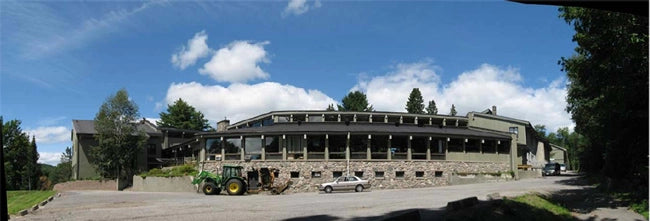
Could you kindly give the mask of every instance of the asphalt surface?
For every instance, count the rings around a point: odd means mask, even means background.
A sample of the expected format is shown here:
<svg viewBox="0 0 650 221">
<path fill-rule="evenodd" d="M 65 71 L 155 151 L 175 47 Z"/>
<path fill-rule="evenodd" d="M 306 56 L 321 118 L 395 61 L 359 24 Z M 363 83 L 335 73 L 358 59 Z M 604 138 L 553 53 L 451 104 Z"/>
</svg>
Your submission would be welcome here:
<svg viewBox="0 0 650 221">
<path fill-rule="evenodd" d="M 288 219 L 325 220 L 348 219 L 370 220 L 379 219 L 392 214 L 401 213 L 410 209 L 419 209 L 423 219 L 437 219 L 448 202 L 476 195 L 481 200 L 486 200 L 488 194 L 498 193 L 502 196 L 513 196 L 531 192 L 545 193 L 563 190 L 579 189 L 583 187 L 567 184 L 566 180 L 575 179 L 575 176 L 560 176 L 507 182 L 475 184 L 427 188 L 381 190 L 367 191 L 359 193 L 351 192 L 344 192 L 328 194 L 311 192 L 286 195 L 255 195 L 233 196 L 222 195 L 214 196 L 192 193 L 89 191 L 64 192 L 61 196 L 40 209 L 23 217 L 16 217 L 11 220 L 283 220 Z"/>
</svg>

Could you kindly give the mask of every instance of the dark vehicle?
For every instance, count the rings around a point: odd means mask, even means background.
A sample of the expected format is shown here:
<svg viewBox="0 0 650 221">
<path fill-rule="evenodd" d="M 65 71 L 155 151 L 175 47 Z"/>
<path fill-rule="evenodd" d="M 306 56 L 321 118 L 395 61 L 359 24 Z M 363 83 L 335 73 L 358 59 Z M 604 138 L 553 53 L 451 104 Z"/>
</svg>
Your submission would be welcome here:
<svg viewBox="0 0 650 221">
<path fill-rule="evenodd" d="M 547 176 L 556 175 L 560 175 L 561 171 L 561 169 L 560 164 L 556 163 L 549 163 L 551 164 L 546 164 L 544 168 L 543 167 L 542 175 Z"/>
</svg>

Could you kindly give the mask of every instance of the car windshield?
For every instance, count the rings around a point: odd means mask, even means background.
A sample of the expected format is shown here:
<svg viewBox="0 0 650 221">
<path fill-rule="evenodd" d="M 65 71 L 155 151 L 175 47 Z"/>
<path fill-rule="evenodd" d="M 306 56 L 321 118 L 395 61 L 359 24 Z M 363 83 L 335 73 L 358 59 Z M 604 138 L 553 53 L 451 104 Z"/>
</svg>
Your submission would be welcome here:
<svg viewBox="0 0 650 221">
<path fill-rule="evenodd" d="M 553 164 L 547 164 L 545 167 L 545 169 L 555 169 L 555 165 Z"/>
</svg>

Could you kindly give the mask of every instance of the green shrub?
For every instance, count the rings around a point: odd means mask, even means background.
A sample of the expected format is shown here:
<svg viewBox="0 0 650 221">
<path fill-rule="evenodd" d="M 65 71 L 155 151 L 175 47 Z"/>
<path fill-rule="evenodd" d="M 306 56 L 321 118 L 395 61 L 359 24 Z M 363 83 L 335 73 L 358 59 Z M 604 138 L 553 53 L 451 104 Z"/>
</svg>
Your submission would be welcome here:
<svg viewBox="0 0 650 221">
<path fill-rule="evenodd" d="M 630 205 L 630 209 L 644 216 L 647 221 L 648 217 L 648 208 L 649 206 L 648 201 L 649 200 L 645 199 L 644 200 L 638 203 L 633 203 Z"/>
<path fill-rule="evenodd" d="M 195 176 L 198 172 L 193 164 L 186 164 L 184 165 L 172 167 L 171 169 L 162 169 L 156 168 L 152 169 L 148 172 L 145 172 L 139 175 L 140 176 L 144 178 L 148 176 L 155 177 L 170 177 L 191 176 Z"/>
</svg>

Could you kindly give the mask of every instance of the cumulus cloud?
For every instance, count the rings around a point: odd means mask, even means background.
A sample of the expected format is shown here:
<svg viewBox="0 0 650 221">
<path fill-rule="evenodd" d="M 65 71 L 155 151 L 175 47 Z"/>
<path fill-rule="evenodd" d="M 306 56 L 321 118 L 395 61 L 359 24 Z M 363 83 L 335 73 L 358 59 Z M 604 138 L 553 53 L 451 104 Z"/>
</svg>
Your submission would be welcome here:
<svg viewBox="0 0 650 221">
<path fill-rule="evenodd" d="M 185 101 L 205 114 L 206 118 L 212 121 L 218 121 L 226 117 L 233 122 L 235 122 L 267 112 L 277 110 L 307 110 L 320 109 L 324 110 L 328 105 L 337 102 L 323 93 L 317 90 L 308 90 L 290 85 L 285 85 L 274 82 L 265 82 L 251 85 L 235 83 L 225 87 L 217 85 L 204 85 L 194 82 L 188 83 L 174 83 L 170 85 L 165 99 L 167 103 L 172 103 L 180 97 Z"/>
<path fill-rule="evenodd" d="M 207 75 L 219 82 L 225 82 L 240 83 L 256 79 L 267 79 L 270 75 L 262 70 L 258 64 L 261 63 L 269 63 L 270 61 L 264 48 L 269 42 L 267 41 L 257 43 L 245 41 L 235 41 L 218 50 L 213 56 L 209 62 L 205 64 L 199 71 L 200 74 Z"/>
<path fill-rule="evenodd" d="M 419 88 L 426 103 L 430 100 L 434 99 L 437 105 L 439 114 L 448 114 L 452 103 L 456 106 L 459 116 L 471 111 L 481 111 L 494 105 L 498 106 L 498 114 L 504 116 L 527 120 L 534 124 L 543 124 L 553 131 L 560 127 L 574 127 L 569 114 L 565 112 L 567 90 L 565 86 L 566 82 L 560 79 L 556 80 L 544 87 L 534 88 L 523 86 L 523 79 L 517 69 L 509 68 L 504 69 L 488 64 L 483 64 L 476 69 L 464 72 L 451 82 L 447 84 L 442 84 L 434 66 L 429 62 L 419 62 L 421 63 L 400 64 L 387 74 L 370 78 L 362 78 L 351 90 L 360 90 L 367 94 L 369 102 L 374 105 L 376 110 L 397 111 L 405 111 L 405 104 L 412 88 Z"/>
<path fill-rule="evenodd" d="M 39 152 L 39 158 L 37 162 L 43 164 L 47 164 L 55 166 L 61 161 L 61 153 L 53 152 Z"/>
<path fill-rule="evenodd" d="M 309 5 L 306 0 L 290 0 L 282 13 L 282 17 L 285 17 L 289 15 L 299 15 L 304 13 L 312 9 L 318 8 L 322 6 L 321 2 L 318 0 L 314 1 L 313 5 Z"/>
<path fill-rule="evenodd" d="M 209 55 L 210 50 L 206 42 L 208 37 L 204 30 L 200 32 L 196 33 L 192 39 L 188 40 L 187 46 L 183 46 L 177 53 L 173 54 L 171 60 L 172 64 L 182 70 L 190 66 L 195 64 L 198 59 L 205 57 Z"/>
<path fill-rule="evenodd" d="M 63 142 L 70 141 L 70 129 L 63 126 L 49 126 L 45 127 L 39 127 L 35 129 L 29 129 L 24 131 L 30 136 L 35 136 L 37 144 L 45 144 L 58 143 Z"/>
</svg>

